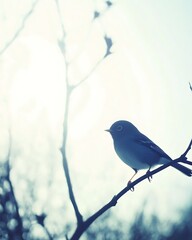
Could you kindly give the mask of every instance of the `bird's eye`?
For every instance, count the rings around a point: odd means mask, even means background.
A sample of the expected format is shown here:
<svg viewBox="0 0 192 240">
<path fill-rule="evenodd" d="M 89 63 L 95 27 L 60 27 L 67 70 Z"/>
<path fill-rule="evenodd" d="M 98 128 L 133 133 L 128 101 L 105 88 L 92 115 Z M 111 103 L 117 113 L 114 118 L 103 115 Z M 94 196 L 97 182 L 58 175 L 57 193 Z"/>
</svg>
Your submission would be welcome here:
<svg viewBox="0 0 192 240">
<path fill-rule="evenodd" d="M 118 131 L 122 131 L 123 127 L 124 126 L 120 125 L 118 126 L 117 126 L 116 130 Z"/>
</svg>

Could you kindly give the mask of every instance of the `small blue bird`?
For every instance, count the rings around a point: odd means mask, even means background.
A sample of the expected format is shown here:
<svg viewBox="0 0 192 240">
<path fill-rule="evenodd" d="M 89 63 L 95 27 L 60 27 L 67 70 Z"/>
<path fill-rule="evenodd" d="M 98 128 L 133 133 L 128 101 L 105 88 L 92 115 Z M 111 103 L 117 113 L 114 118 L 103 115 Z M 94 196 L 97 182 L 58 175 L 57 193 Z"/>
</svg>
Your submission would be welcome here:
<svg viewBox="0 0 192 240">
<path fill-rule="evenodd" d="M 147 173 L 150 173 L 150 169 L 154 166 L 160 164 L 164 164 L 168 163 L 173 160 L 159 147 L 147 137 L 138 130 L 133 124 L 125 120 L 121 120 L 116 122 L 107 130 L 111 135 L 113 139 L 114 143 L 114 147 L 117 154 L 121 160 L 132 168 L 135 172 L 131 178 L 128 183 L 128 185 L 136 174 L 137 174 L 138 170 L 144 169 L 148 169 Z M 180 171 L 186 175 L 192 177 L 192 170 L 176 162 L 172 167 L 173 167 Z"/>
</svg>

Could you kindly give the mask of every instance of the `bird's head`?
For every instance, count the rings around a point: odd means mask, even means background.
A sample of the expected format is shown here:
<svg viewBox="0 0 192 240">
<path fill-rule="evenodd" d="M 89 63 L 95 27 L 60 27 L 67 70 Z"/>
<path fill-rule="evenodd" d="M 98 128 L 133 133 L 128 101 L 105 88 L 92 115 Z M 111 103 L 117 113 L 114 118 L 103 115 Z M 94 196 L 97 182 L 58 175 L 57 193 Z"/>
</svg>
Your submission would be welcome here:
<svg viewBox="0 0 192 240">
<path fill-rule="evenodd" d="M 138 129 L 131 123 L 125 120 L 119 120 L 112 124 L 113 125 L 109 128 L 111 129 L 104 130 L 108 132 L 112 135 L 113 140 L 114 139 L 121 138 L 125 136 L 134 136 L 137 132 L 138 134 Z"/>
</svg>

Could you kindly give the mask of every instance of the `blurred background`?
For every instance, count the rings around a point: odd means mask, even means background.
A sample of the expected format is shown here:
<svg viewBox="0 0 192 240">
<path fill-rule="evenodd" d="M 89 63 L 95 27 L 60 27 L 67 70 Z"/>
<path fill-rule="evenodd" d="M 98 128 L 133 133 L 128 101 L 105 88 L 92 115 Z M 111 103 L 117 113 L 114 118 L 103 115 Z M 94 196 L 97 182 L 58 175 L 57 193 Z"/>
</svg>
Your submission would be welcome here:
<svg viewBox="0 0 192 240">
<path fill-rule="evenodd" d="M 19 2 L 14 0 L 1 0 L 0 5 L 0 176 L 0 239 L 65 239 L 70 238 L 76 227 L 76 220 L 72 206 L 68 196 L 68 190 L 65 178 L 60 150 L 63 140 L 63 121 L 68 116 L 68 134 L 66 151 L 73 188 L 78 206 L 85 219 L 105 204 L 126 185 L 134 171 L 118 159 L 114 151 L 111 137 L 104 130 L 109 128 L 114 121 L 125 119 L 134 124 L 173 158 L 179 157 L 187 147 L 192 137 L 192 91 L 190 87 L 192 72 L 192 14 L 192 1 L 172 0 L 168 1 L 162 0 L 130 1 L 78 0 L 27 0 Z M 167 168 L 153 177 L 151 184 L 146 180 L 140 183 L 133 192 L 129 192 L 120 199 L 117 205 L 95 221 L 81 239 L 192 239 L 191 221 L 192 209 L 192 180 L 171 168 Z M 67 91 L 66 80 L 73 88 L 68 106 L 69 114 L 65 116 Z M 188 152 L 188 159 L 192 161 L 192 152 Z M 140 171 L 138 177 L 146 172 Z"/>
</svg>

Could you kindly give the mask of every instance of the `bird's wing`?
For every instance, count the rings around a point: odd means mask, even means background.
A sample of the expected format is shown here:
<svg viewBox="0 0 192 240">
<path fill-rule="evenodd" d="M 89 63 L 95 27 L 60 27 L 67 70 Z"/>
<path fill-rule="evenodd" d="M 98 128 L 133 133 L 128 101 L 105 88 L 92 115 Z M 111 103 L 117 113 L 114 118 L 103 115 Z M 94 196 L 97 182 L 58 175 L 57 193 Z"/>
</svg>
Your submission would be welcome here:
<svg viewBox="0 0 192 240">
<path fill-rule="evenodd" d="M 153 142 L 147 137 L 143 134 L 139 134 L 139 135 L 136 139 L 136 141 L 140 144 L 144 145 L 145 147 L 149 148 L 154 151 L 161 157 L 166 158 L 172 160 L 164 151 Z"/>
</svg>

